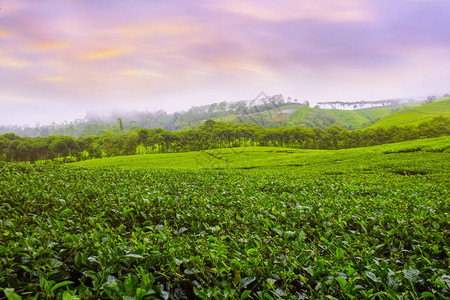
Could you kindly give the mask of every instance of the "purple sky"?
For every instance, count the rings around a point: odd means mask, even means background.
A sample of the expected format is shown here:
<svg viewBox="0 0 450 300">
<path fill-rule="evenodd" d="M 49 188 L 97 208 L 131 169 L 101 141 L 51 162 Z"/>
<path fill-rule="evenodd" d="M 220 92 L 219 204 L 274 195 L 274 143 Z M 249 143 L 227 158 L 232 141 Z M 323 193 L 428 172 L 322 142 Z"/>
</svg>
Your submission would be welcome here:
<svg viewBox="0 0 450 300">
<path fill-rule="evenodd" d="M 279 94 L 313 103 L 328 100 L 357 101 L 450 93 L 450 0 L 308 0 L 304 1 L 234 0 L 188 1 L 125 0 L 121 1 L 101 0 L 0 0 L 0 124 L 30 124 L 69 121 L 84 117 L 88 111 L 105 114 L 118 110 L 151 110 L 163 109 L 171 112 L 186 109 L 192 106 L 222 101 L 251 100 L 262 91 L 270 95 Z"/>
</svg>

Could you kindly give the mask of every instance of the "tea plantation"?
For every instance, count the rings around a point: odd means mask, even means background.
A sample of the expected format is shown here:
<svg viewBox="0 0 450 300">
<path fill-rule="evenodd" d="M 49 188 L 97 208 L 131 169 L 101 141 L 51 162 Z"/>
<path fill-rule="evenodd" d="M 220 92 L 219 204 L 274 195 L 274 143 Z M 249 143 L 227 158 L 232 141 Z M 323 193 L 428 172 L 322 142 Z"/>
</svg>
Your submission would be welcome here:
<svg viewBox="0 0 450 300">
<path fill-rule="evenodd" d="M 17 299 L 365 299 L 448 299 L 450 295 L 450 203 L 449 199 L 450 137 L 365 148 L 333 151 L 312 151 L 272 148 L 231 149 L 146 157 L 141 158 L 146 168 L 134 169 L 140 162 L 116 164 L 127 168 L 90 168 L 67 165 L 42 165 L 23 163 L 0 163 L 0 298 Z M 104 160 L 93 161 L 91 165 L 101 165 Z M 164 169 L 162 161 L 170 168 Z"/>
</svg>

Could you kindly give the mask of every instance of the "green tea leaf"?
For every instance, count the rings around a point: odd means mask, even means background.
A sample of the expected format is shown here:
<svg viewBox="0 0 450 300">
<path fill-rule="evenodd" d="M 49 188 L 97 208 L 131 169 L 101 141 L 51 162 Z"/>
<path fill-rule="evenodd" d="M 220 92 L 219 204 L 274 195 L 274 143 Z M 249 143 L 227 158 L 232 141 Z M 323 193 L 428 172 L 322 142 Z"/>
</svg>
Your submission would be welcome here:
<svg viewBox="0 0 450 300">
<path fill-rule="evenodd" d="M 240 299 L 243 300 L 248 298 L 250 294 L 250 290 L 246 290 L 241 294 Z"/>
<path fill-rule="evenodd" d="M 406 278 L 409 280 L 414 284 L 419 278 L 420 271 L 411 267 L 412 268 L 406 269 L 408 270 L 403 270 L 403 272 Z"/>
<path fill-rule="evenodd" d="M 22 300 L 22 297 L 21 296 L 16 294 L 15 292 L 14 294 L 14 289 L 8 288 L 4 290 L 5 294 L 8 299 L 9 300 Z"/>
<path fill-rule="evenodd" d="M 256 280 L 256 277 L 245 277 L 244 279 L 243 277 L 239 283 L 239 288 L 245 288 L 251 283 Z"/>
<path fill-rule="evenodd" d="M 130 275 L 125 279 L 124 284 L 124 286 L 127 293 L 130 294 L 134 293 L 138 287 L 139 283 L 138 278 L 136 275 Z"/>
<path fill-rule="evenodd" d="M 346 279 L 341 277 L 336 277 L 335 279 L 339 284 L 341 289 L 344 289 L 346 287 L 347 283 Z"/>
<path fill-rule="evenodd" d="M 373 281 L 376 282 L 380 282 L 380 279 L 373 273 L 369 271 L 366 271 L 364 274 Z"/>
<path fill-rule="evenodd" d="M 54 291 L 64 286 L 69 285 L 75 283 L 71 281 L 64 281 L 62 282 L 56 283 L 51 289 L 51 291 Z"/>
<path fill-rule="evenodd" d="M 425 291 L 427 292 L 422 292 L 421 294 L 422 298 L 435 298 L 434 294 L 430 292 L 429 292 Z"/>
</svg>

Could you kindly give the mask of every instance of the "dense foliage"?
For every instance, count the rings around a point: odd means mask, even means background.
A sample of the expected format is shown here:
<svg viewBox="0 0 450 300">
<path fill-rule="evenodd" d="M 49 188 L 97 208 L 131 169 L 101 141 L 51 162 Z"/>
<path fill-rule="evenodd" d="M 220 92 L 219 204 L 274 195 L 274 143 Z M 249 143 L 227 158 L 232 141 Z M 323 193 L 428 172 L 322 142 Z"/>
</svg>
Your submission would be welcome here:
<svg viewBox="0 0 450 300">
<path fill-rule="evenodd" d="M 229 124 L 208 120 L 196 130 L 174 132 L 160 128 L 152 129 L 142 129 L 135 131 L 126 131 L 122 128 L 118 133 L 105 135 L 98 137 L 90 137 L 75 139 L 69 136 L 52 136 L 44 138 L 23 138 L 11 133 L 0 136 L 0 160 L 13 161 L 32 161 L 50 159 L 70 156 L 76 160 L 111 156 L 156 153 L 167 153 L 203 150 L 207 149 L 252 146 L 286 147 L 302 149 L 337 149 L 361 147 L 418 139 L 450 135 L 450 119 L 443 117 L 436 117 L 431 121 L 422 123 L 417 126 L 392 127 L 360 130 L 350 130 L 334 127 L 324 130 L 319 128 L 309 129 L 296 127 L 292 128 L 271 128 L 265 129 L 255 125 L 243 124 L 239 125 Z"/>
<path fill-rule="evenodd" d="M 340 109 L 322 109 L 316 106 L 311 108 L 308 101 L 300 101 L 278 95 L 267 97 L 262 96 L 251 101 L 222 102 L 192 107 L 186 111 L 168 113 L 162 110 L 152 112 L 144 111 L 115 112 L 107 116 L 102 116 L 88 113 L 85 118 L 59 124 L 27 126 L 0 126 L 0 134 L 11 133 L 24 137 L 70 136 L 74 138 L 105 135 L 106 134 L 119 133 L 118 119 L 122 120 L 122 126 L 127 130 L 134 130 L 144 128 L 160 128 L 173 131 L 196 129 L 207 119 L 230 124 L 256 124 L 263 128 L 294 127 L 311 128 L 318 127 L 325 130 L 334 126 L 351 130 L 366 128 L 381 121 L 383 126 L 406 125 L 415 119 L 420 122 L 407 125 L 417 125 L 421 122 L 428 121 L 437 116 L 450 117 L 450 98 L 446 98 L 430 103 L 426 101 L 421 104 L 412 102 L 394 106 L 388 104 L 397 102 L 393 100 L 382 101 L 384 107 L 365 109 L 344 110 Z M 398 120 L 395 113 L 400 111 L 406 111 Z M 350 105 L 360 107 L 363 102 L 354 102 Z M 411 108 L 415 108 L 413 114 L 409 112 Z M 347 106 L 352 103 L 343 103 Z M 388 117 L 387 123 L 383 120 Z M 404 117 L 413 118 L 408 120 Z"/>
<path fill-rule="evenodd" d="M 19 299 L 19 295 L 33 299 L 121 298 L 126 299 L 185 298 L 220 299 L 231 298 L 267 299 L 368 298 L 391 299 L 450 298 L 449 248 L 450 228 L 448 183 L 450 164 L 448 145 L 425 151 L 400 144 L 361 149 L 361 156 L 355 148 L 352 155 L 342 156 L 337 150 L 327 157 L 306 157 L 295 166 L 282 166 L 275 160 L 260 168 L 209 170 L 150 170 L 86 169 L 73 167 L 0 162 L 0 285 L 9 299 Z"/>
<path fill-rule="evenodd" d="M 117 112 L 107 116 L 100 116 L 92 113 L 88 113 L 85 118 L 59 124 L 28 126 L 0 126 L 0 134 L 11 133 L 26 137 L 46 137 L 51 135 L 60 136 L 70 136 L 74 138 L 92 136 L 96 136 L 117 131 L 117 118 L 123 119 L 123 124 L 126 129 L 141 128 L 162 128 L 170 131 L 187 129 L 198 127 L 204 120 L 221 116 L 232 115 L 246 116 L 291 104 L 298 102 L 290 98 L 285 99 L 282 95 L 269 96 L 262 95 L 263 97 L 250 101 L 222 102 L 199 106 L 194 106 L 186 111 L 172 113 L 168 113 L 162 110 L 152 112 L 144 111 Z"/>
</svg>

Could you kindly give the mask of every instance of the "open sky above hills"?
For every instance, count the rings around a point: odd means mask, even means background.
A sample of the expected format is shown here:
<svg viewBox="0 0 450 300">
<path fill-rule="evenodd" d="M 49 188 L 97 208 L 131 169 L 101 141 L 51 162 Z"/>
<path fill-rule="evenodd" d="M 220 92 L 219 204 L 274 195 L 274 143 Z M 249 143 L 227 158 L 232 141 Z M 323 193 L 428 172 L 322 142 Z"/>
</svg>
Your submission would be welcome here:
<svg viewBox="0 0 450 300">
<path fill-rule="evenodd" d="M 357 0 L 307 0 L 303 1 L 289 0 L 276 1 L 260 0 L 160 1 L 138 0 L 133 1 L 87 0 L 0 0 L 0 124 L 28 124 L 58 122 L 84 117 L 88 111 L 107 114 L 114 110 L 153 110 L 160 109 L 174 111 L 212 102 L 252 99 L 262 91 L 314 102 L 328 100 L 371 100 L 415 96 L 450 92 L 450 20 L 448 16 L 450 1 L 446 0 Z"/>
</svg>

